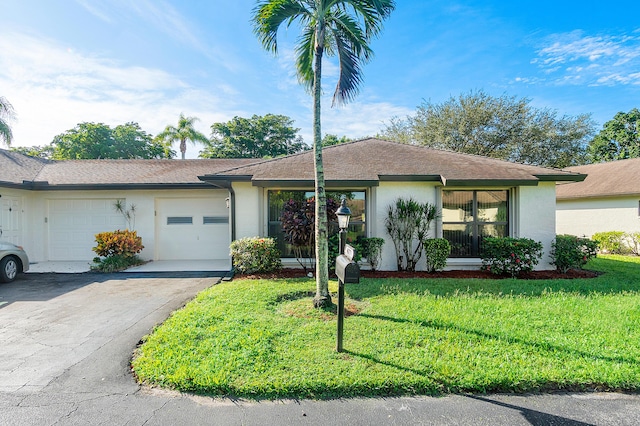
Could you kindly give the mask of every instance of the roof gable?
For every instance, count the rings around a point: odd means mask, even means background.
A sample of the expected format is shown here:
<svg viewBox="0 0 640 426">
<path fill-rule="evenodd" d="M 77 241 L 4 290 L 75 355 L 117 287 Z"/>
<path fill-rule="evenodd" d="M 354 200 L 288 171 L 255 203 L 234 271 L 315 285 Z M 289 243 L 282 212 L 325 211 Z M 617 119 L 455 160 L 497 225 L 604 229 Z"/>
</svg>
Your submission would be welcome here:
<svg viewBox="0 0 640 426">
<path fill-rule="evenodd" d="M 497 185 L 502 184 L 528 184 L 535 185 L 541 180 L 580 180 L 585 177 L 578 173 L 508 162 L 491 158 L 387 141 L 378 139 L 365 139 L 323 148 L 323 163 L 326 181 L 330 184 L 349 183 L 370 183 L 386 180 L 408 181 L 412 180 L 439 181 L 448 186 L 475 184 Z M 257 185 L 280 183 L 313 182 L 315 177 L 314 166 L 314 154 L 311 150 L 301 153 L 244 166 L 203 176 L 203 180 L 233 180 L 250 179 Z"/>
</svg>

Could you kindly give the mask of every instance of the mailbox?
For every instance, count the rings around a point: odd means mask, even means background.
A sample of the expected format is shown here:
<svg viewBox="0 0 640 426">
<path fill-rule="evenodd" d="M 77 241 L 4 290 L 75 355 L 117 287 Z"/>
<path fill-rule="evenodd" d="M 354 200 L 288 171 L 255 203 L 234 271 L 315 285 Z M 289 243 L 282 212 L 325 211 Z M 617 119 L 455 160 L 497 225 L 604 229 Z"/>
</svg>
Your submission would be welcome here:
<svg viewBox="0 0 640 426">
<path fill-rule="evenodd" d="M 359 267 L 356 262 L 351 261 L 347 256 L 343 255 L 336 256 L 336 261 L 335 272 L 338 278 L 345 284 L 350 283 L 359 283 L 360 275 L 360 271 Z"/>
</svg>

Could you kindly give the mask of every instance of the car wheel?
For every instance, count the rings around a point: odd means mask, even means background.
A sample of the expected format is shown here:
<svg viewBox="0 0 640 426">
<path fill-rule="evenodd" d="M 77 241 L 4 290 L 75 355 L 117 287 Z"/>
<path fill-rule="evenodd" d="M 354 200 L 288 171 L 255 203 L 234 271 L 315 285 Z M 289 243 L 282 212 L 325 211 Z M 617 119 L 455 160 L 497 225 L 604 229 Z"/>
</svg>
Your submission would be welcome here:
<svg viewBox="0 0 640 426">
<path fill-rule="evenodd" d="M 0 260 L 0 282 L 9 282 L 13 281 L 16 277 L 18 273 L 19 267 L 17 262 L 15 258 L 11 256 L 8 256 Z"/>
</svg>

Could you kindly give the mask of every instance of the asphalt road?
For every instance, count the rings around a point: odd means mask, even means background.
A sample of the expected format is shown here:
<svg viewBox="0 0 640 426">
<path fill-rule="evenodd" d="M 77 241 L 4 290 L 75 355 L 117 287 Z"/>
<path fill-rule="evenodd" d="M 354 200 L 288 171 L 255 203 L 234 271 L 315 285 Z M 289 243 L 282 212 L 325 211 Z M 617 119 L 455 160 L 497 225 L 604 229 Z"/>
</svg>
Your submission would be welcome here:
<svg viewBox="0 0 640 426">
<path fill-rule="evenodd" d="M 640 396 L 615 393 L 560 394 L 519 396 L 513 395 L 463 395 L 440 397 L 348 399 L 329 401 L 276 401 L 260 402 L 202 397 L 140 387 L 130 374 L 129 363 L 133 350 L 140 339 L 200 291 L 216 283 L 218 278 L 196 273 L 176 274 L 29 274 L 12 283 L 0 285 L 0 425 L 346 425 L 640 425 Z"/>
</svg>

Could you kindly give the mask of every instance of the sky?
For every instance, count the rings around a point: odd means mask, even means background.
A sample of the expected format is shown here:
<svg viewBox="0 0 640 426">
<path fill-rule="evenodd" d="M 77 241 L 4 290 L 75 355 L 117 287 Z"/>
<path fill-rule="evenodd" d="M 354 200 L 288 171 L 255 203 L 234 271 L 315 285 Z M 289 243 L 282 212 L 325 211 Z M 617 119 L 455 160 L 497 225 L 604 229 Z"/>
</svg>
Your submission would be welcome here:
<svg viewBox="0 0 640 426">
<path fill-rule="evenodd" d="M 176 125 L 180 113 L 197 118 L 196 128 L 209 137 L 212 123 L 270 113 L 290 116 L 307 144 L 312 144 L 312 98 L 296 80 L 293 50 L 300 30 L 295 24 L 280 31 L 277 56 L 265 51 L 252 31 L 251 16 L 257 1 L 249 0 L 0 0 L 0 94 L 14 106 L 17 120 L 10 122 L 14 135 L 13 146 L 42 146 L 82 122 L 99 122 L 113 126 L 136 121 L 144 131 L 156 135 L 168 125 Z M 355 138 L 377 135 L 393 117 L 412 115 L 423 102 L 440 103 L 478 89 L 495 96 L 506 95 L 529 99 L 533 107 L 554 109 L 560 117 L 590 114 L 599 129 L 618 112 L 640 107 L 640 3 L 636 0 L 599 1 L 547 0 L 528 1 L 399 0 L 379 37 L 370 43 L 375 55 L 363 68 L 363 81 L 356 99 L 343 107 L 331 108 L 331 98 L 338 74 L 337 59 L 328 57 L 324 62 L 322 132 Z M 200 146 L 188 146 L 187 157 L 196 159 Z"/>
</svg>

